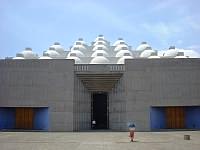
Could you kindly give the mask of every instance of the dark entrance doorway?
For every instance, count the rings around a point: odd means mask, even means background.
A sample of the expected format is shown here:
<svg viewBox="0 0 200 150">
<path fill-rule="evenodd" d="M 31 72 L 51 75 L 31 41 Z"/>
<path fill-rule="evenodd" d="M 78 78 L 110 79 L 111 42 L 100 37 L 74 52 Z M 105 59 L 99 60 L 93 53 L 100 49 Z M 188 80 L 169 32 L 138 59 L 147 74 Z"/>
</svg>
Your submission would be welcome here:
<svg viewBox="0 0 200 150">
<path fill-rule="evenodd" d="M 106 93 L 93 93 L 92 96 L 92 103 L 91 110 L 92 108 L 91 114 L 92 114 L 91 118 L 92 120 L 91 119 L 92 126 L 91 124 L 92 129 L 107 129 L 109 128 L 108 113 L 108 94 Z"/>
</svg>

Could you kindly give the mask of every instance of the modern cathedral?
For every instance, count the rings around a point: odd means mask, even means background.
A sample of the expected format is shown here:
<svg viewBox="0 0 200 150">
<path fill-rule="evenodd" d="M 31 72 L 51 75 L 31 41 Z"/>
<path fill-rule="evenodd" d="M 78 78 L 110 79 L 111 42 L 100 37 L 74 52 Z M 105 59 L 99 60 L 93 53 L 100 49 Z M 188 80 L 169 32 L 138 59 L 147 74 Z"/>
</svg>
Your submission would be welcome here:
<svg viewBox="0 0 200 150">
<path fill-rule="evenodd" d="M 179 49 L 174 46 L 170 46 L 168 50 L 154 50 L 147 42 L 143 42 L 135 49 L 130 46 L 121 38 L 112 44 L 106 40 L 103 35 L 99 35 L 91 44 L 87 44 L 81 37 L 66 51 L 57 41 L 44 52 L 42 57 L 33 52 L 31 48 L 27 48 L 21 52 L 16 54 L 16 57 L 1 59 L 0 62 L 0 131 L 15 130 L 48 131 L 88 131 L 101 129 L 115 131 L 127 131 L 127 122 L 134 122 L 137 131 L 152 131 L 185 129 L 200 130 L 200 61 L 199 54 L 192 50 Z"/>
</svg>

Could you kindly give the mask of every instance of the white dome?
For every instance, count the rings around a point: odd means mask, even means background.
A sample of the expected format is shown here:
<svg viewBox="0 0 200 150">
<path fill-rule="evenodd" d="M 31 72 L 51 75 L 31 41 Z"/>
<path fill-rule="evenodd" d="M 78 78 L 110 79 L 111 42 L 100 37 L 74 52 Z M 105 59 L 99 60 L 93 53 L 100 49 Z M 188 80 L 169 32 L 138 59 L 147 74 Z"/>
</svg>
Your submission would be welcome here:
<svg viewBox="0 0 200 150">
<path fill-rule="evenodd" d="M 73 56 L 80 57 L 84 57 L 85 56 L 81 51 L 77 50 L 74 50 L 70 52 L 69 53 L 67 56 L 68 57 Z"/>
<path fill-rule="evenodd" d="M 26 48 L 25 50 L 20 53 L 23 55 L 24 59 L 37 59 L 38 58 L 37 54 L 33 53 L 32 49 L 30 48 Z"/>
<path fill-rule="evenodd" d="M 53 59 L 51 57 L 47 56 L 43 56 L 39 57 L 39 59 Z"/>
<path fill-rule="evenodd" d="M 140 57 L 146 58 L 150 57 L 154 52 L 155 54 L 155 51 L 150 49 L 148 50 L 144 50 L 140 55 Z"/>
<path fill-rule="evenodd" d="M 125 44 L 121 44 L 117 45 L 114 49 L 114 51 L 127 50 L 130 48 Z"/>
<path fill-rule="evenodd" d="M 65 59 L 71 59 L 75 60 L 75 64 L 79 64 L 82 63 L 81 59 L 77 57 L 73 56 L 71 56 Z"/>
<path fill-rule="evenodd" d="M 102 56 L 96 56 L 98 57 L 94 57 L 91 61 L 90 64 L 108 64 L 109 62 L 109 61 L 106 57 Z"/>
<path fill-rule="evenodd" d="M 71 49 L 71 51 L 80 50 L 78 51 L 84 52 L 88 49 L 83 45 L 73 45 Z"/>
<path fill-rule="evenodd" d="M 103 35 L 99 35 L 98 38 L 97 36 L 94 42 L 99 41 L 105 40 L 104 36 Z"/>
<path fill-rule="evenodd" d="M 92 51 L 100 50 L 104 50 L 107 51 L 109 49 L 104 45 L 96 45 L 93 49 Z"/>
<path fill-rule="evenodd" d="M 125 59 L 133 59 L 133 57 L 131 56 L 124 56 L 120 58 L 119 59 L 117 62 L 117 64 L 124 64 L 125 63 Z"/>
<path fill-rule="evenodd" d="M 52 58 L 59 58 L 60 54 L 56 51 L 54 50 L 50 50 L 53 48 L 50 48 L 50 49 L 44 52 L 43 55 L 44 56 L 48 56 Z"/>
<path fill-rule="evenodd" d="M 136 49 L 136 51 L 143 51 L 148 47 L 150 47 L 149 43 L 148 45 L 147 42 L 142 42 Z"/>
<path fill-rule="evenodd" d="M 17 59 L 24 59 L 24 57 L 16 57 L 12 58 L 16 60 Z"/>
<path fill-rule="evenodd" d="M 55 42 L 54 45 L 53 45 L 49 47 L 55 48 L 55 52 L 56 51 L 59 53 L 63 53 L 64 52 L 64 48 L 59 44 L 61 43 Z"/>
<path fill-rule="evenodd" d="M 82 39 L 84 38 L 80 38 L 76 41 L 75 41 L 74 45 L 86 45 L 86 42 Z"/>
<path fill-rule="evenodd" d="M 152 59 L 156 59 L 161 57 L 158 56 L 150 56 L 147 58 Z"/>
<path fill-rule="evenodd" d="M 177 56 L 174 58 L 188 58 L 185 56 Z"/>
<path fill-rule="evenodd" d="M 116 53 L 116 57 L 130 56 L 132 56 L 132 55 L 131 51 L 127 50 L 121 50 Z"/>
<path fill-rule="evenodd" d="M 118 40 L 114 42 L 113 46 L 115 46 L 125 44 L 126 46 L 126 42 L 121 38 L 118 39 Z"/>
<path fill-rule="evenodd" d="M 179 51 L 176 49 L 170 49 L 168 50 L 164 53 L 164 57 L 171 58 L 172 58 L 176 57 Z"/>
<path fill-rule="evenodd" d="M 192 58 L 200 58 L 200 55 L 197 51 L 191 50 L 179 49 L 178 48 L 179 52 L 183 52 L 185 57 L 186 57 L 189 58 L 187 57 Z"/>
<path fill-rule="evenodd" d="M 93 53 L 91 57 L 97 57 L 99 53 L 100 54 L 102 55 L 100 56 L 109 57 L 108 53 L 106 51 L 102 50 L 97 50 L 94 52 Z"/>
</svg>

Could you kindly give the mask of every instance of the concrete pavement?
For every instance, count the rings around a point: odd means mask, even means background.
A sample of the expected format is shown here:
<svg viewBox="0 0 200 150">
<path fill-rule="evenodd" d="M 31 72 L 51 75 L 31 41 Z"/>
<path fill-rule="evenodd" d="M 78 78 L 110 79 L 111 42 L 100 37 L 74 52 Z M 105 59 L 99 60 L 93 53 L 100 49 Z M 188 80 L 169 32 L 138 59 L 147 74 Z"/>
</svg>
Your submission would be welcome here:
<svg viewBox="0 0 200 150">
<path fill-rule="evenodd" d="M 127 150 L 159 150 L 170 150 L 168 149 L 175 150 L 200 150 L 200 131 L 177 131 L 175 132 L 136 132 L 136 136 L 135 141 L 131 143 L 128 136 L 128 132 L 0 132 L 0 150 Z M 184 135 L 191 135 L 191 140 L 184 140 Z"/>
</svg>

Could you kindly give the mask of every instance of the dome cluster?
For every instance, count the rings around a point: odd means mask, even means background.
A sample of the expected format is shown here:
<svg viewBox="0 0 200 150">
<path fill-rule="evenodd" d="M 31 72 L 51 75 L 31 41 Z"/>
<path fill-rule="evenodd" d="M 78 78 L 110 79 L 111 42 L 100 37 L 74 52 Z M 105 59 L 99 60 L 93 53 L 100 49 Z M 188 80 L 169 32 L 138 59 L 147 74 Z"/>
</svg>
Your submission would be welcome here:
<svg viewBox="0 0 200 150">
<path fill-rule="evenodd" d="M 33 52 L 31 48 L 26 48 L 21 52 L 16 54 L 16 57 L 12 58 L 15 59 L 37 59 L 38 57 L 38 55 L 37 54 Z"/>
<path fill-rule="evenodd" d="M 35 53 L 33 52 L 31 48 L 27 48 L 21 52 L 16 54 L 16 57 L 12 58 L 14 59 L 70 59 L 74 60 L 76 64 L 124 64 L 126 59 L 148 59 L 171 58 L 191 58 L 200 57 L 198 53 L 192 50 L 177 49 L 175 46 L 170 46 L 168 50 L 160 51 L 158 51 L 152 48 L 147 42 L 143 42 L 135 49 L 128 45 L 123 39 L 124 38 L 120 38 L 111 45 L 109 41 L 107 41 L 103 35 L 98 35 L 95 39 L 91 44 L 86 44 L 86 42 L 82 39 L 84 38 L 80 38 L 76 41 L 74 43 L 70 48 L 71 49 L 66 50 L 59 44 L 61 43 L 56 42 L 43 52 L 43 56 L 39 56 Z"/>
</svg>

